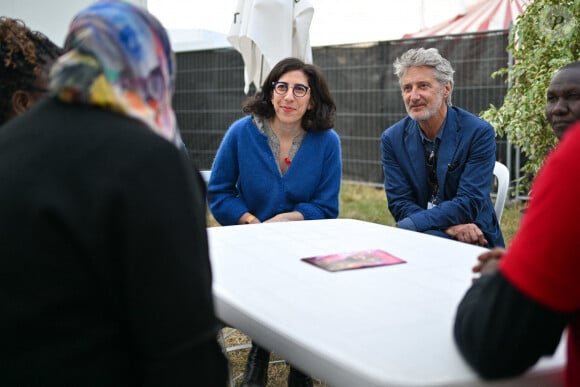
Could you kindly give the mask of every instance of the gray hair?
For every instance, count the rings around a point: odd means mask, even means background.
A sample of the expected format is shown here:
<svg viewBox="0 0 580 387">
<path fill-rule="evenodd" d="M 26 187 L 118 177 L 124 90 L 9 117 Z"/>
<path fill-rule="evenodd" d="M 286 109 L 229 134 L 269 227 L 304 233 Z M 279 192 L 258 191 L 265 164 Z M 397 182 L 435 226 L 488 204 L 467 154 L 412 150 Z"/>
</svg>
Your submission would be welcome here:
<svg viewBox="0 0 580 387">
<path fill-rule="evenodd" d="M 433 68 L 435 73 L 435 77 L 443 87 L 448 81 L 450 84 L 451 90 L 446 99 L 447 106 L 451 106 L 451 96 L 454 84 L 453 77 L 454 71 L 449 61 L 440 55 L 436 48 L 431 48 L 427 49 L 421 48 L 416 49 L 410 49 L 396 59 L 393 65 L 394 69 L 394 74 L 398 77 L 400 86 L 401 86 L 401 78 L 409 67 L 426 66 Z"/>
</svg>

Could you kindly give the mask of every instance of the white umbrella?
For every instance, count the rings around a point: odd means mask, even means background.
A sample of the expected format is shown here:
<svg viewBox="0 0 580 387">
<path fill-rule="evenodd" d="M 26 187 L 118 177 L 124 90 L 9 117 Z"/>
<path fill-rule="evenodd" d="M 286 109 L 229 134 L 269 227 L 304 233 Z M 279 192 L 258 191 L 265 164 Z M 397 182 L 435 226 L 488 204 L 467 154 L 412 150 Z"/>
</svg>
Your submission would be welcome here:
<svg viewBox="0 0 580 387">
<path fill-rule="evenodd" d="M 244 90 L 247 95 L 252 82 L 258 91 L 264 79 L 276 63 L 287 57 L 296 57 L 308 63 L 312 63 L 312 52 L 310 44 L 309 30 L 314 10 L 310 0 L 238 0 L 228 38 L 233 47 L 241 53 L 245 66 L 245 85 Z"/>
</svg>

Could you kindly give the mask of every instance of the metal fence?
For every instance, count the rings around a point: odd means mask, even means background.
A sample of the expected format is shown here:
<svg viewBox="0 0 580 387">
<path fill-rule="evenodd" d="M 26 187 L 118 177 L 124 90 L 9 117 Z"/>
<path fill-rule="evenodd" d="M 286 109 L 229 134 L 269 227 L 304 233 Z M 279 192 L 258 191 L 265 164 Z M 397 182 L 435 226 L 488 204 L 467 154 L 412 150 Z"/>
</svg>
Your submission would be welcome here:
<svg viewBox="0 0 580 387">
<path fill-rule="evenodd" d="M 501 30 L 482 33 L 376 42 L 365 44 L 313 47 L 313 62 L 322 69 L 328 80 L 337 105 L 336 130 L 341 137 L 343 158 L 343 176 L 346 180 L 378 185 L 383 183 L 380 149 L 380 136 L 383 131 L 406 115 L 397 79 L 393 72 L 392 62 L 409 48 L 434 47 L 450 61 L 455 70 L 455 84 L 453 92 L 453 104 L 477 114 L 488 108 L 490 104 L 501 105 L 507 88 L 503 78 L 491 79 L 491 73 L 508 65 L 507 41 L 509 31 Z M 240 54 L 232 48 L 214 50 L 177 53 L 177 75 L 174 105 L 184 141 L 195 164 L 201 169 L 210 169 L 216 151 L 225 132 L 231 123 L 242 116 L 241 106 L 245 97 L 243 90 L 244 83 L 243 64 Z M 497 159 L 511 167 L 508 159 L 509 147 L 504 139 L 497 139 Z"/>
</svg>

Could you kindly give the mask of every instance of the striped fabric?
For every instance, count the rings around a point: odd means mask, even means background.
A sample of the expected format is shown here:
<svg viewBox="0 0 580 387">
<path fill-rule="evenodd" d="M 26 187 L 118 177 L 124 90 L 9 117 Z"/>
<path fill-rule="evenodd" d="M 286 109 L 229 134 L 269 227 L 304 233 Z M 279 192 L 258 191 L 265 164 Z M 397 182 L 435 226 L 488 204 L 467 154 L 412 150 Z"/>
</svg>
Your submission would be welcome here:
<svg viewBox="0 0 580 387">
<path fill-rule="evenodd" d="M 407 34 L 402 38 L 410 38 L 448 35 L 484 31 L 509 29 L 511 23 L 516 21 L 515 20 L 533 0 L 482 0 L 470 6 L 464 13 L 457 14 L 454 18 L 429 28 L 411 34 Z"/>
</svg>

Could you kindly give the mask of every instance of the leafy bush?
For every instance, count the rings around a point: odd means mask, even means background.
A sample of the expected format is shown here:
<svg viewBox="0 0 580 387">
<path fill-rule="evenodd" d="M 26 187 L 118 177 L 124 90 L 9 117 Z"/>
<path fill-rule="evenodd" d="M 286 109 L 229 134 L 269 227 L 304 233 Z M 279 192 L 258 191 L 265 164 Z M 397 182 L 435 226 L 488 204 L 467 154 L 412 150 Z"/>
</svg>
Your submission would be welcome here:
<svg viewBox="0 0 580 387">
<path fill-rule="evenodd" d="M 509 86 L 503 104 L 500 108 L 492 105 L 480 115 L 493 125 L 498 135 L 502 136 L 506 134 L 510 142 L 519 148 L 528 160 L 522 169 L 524 176 L 534 176 L 541 166 L 546 155 L 556 145 L 557 139 L 545 119 L 546 90 L 553 75 L 561 66 L 580 59 L 580 0 L 535 0 L 526 8 L 524 13 L 518 17 L 511 33 L 507 50 L 513 54 L 513 64 L 495 72 L 492 76 L 505 76 Z M 523 178 L 522 187 L 529 189 L 530 178 Z"/>
</svg>

